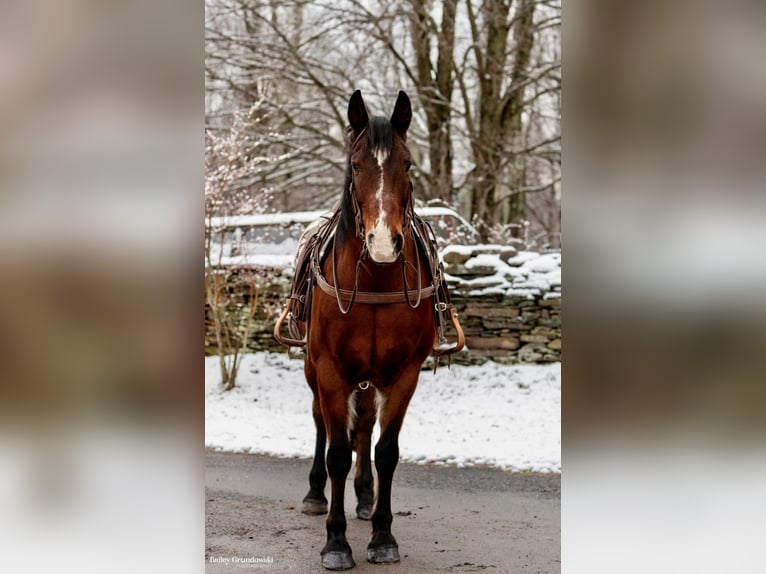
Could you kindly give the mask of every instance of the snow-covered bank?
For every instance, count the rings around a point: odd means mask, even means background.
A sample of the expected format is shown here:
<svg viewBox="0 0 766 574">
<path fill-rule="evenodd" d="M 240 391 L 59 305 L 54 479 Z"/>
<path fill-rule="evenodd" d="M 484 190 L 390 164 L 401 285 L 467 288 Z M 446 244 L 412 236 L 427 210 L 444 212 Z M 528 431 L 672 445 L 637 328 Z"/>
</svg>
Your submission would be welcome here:
<svg viewBox="0 0 766 574">
<path fill-rule="evenodd" d="M 461 465 L 486 464 L 517 471 L 560 472 L 560 364 L 503 366 L 490 362 L 483 365 L 442 367 L 435 373 L 423 371 L 400 436 L 401 460 L 423 463 L 430 462 Z M 266 453 L 281 456 L 311 457 L 313 453 L 314 429 L 311 414 L 311 392 L 304 379 L 302 361 L 288 358 L 286 354 L 257 353 L 244 357 L 236 388 L 228 392 L 221 391 L 217 357 L 206 357 L 206 447 L 228 451 Z"/>
</svg>

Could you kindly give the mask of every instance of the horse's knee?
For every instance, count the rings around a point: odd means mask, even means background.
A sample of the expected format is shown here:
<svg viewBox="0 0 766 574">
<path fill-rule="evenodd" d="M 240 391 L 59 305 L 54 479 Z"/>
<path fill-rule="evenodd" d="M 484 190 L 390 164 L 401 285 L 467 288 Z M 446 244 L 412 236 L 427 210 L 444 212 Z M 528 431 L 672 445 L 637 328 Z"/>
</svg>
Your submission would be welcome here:
<svg viewBox="0 0 766 574">
<path fill-rule="evenodd" d="M 398 437 L 393 437 L 387 438 L 381 437 L 375 448 L 375 464 L 378 472 L 393 471 L 398 462 L 399 454 Z"/>
<path fill-rule="evenodd" d="M 331 444 L 328 450 L 326 459 L 327 463 L 327 469 L 330 477 L 335 477 L 344 478 L 350 470 L 352 460 L 350 444 Z"/>
</svg>

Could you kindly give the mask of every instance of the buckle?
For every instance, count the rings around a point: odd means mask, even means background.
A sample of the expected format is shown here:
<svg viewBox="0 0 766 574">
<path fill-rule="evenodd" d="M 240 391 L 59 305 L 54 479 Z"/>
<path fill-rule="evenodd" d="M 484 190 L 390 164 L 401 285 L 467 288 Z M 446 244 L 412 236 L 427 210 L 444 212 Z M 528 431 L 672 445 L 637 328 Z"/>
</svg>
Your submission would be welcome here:
<svg viewBox="0 0 766 574">
<path fill-rule="evenodd" d="M 445 312 L 448 310 L 448 306 L 446 303 L 442 302 L 437 302 L 434 306 L 434 307 L 437 312 Z"/>
</svg>

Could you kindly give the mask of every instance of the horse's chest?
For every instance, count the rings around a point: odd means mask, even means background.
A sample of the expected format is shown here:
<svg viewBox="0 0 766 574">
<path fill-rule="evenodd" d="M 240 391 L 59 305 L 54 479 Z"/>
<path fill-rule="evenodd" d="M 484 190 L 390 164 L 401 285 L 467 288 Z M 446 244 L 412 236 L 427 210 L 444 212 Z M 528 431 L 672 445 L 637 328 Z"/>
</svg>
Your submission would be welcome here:
<svg viewBox="0 0 766 574">
<path fill-rule="evenodd" d="M 425 321 L 407 308 L 402 310 L 399 317 L 392 313 L 389 306 L 384 313 L 382 308 L 369 309 L 343 324 L 341 338 L 344 342 L 339 348 L 338 358 L 353 363 L 363 363 L 372 368 L 398 362 L 409 362 L 413 360 L 424 360 L 430 351 L 433 340 L 433 324 Z"/>
</svg>

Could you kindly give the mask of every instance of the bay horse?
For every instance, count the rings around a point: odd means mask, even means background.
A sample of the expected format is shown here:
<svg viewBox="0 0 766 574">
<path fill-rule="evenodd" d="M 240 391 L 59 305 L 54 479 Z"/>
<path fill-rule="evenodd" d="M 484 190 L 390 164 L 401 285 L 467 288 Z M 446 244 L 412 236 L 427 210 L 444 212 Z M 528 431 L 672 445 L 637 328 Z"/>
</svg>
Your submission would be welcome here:
<svg viewBox="0 0 766 574">
<path fill-rule="evenodd" d="M 314 285 L 306 338 L 305 375 L 313 394 L 312 412 L 316 428 L 315 456 L 309 477 L 310 488 L 303 502 L 303 513 L 318 514 L 328 512 L 324 489 L 328 474 L 331 482 L 331 501 L 326 525 L 327 541 L 321 552 L 321 564 L 328 570 L 345 570 L 355 566 L 346 532 L 344 497 L 346 478 L 351 468 L 353 448 L 357 455 L 354 485 L 358 500 L 356 517 L 372 521 L 372 535 L 366 550 L 369 563 L 392 563 L 400 561 L 398 544 L 391 531 L 392 519 L 391 500 L 392 478 L 399 459 L 399 433 L 423 365 L 436 340 L 434 301 L 423 294 L 421 286 L 431 283 L 409 223 L 414 211 L 410 176 L 411 158 L 406 141 L 412 115 L 410 99 L 400 90 L 391 117 L 369 117 L 360 91 L 356 90 L 348 103 L 348 141 L 346 175 L 335 234 L 318 264 L 317 275 L 331 290 Z M 372 429 L 377 419 L 381 431 L 374 452 L 378 488 L 374 489 L 370 458 Z M 391 302 L 365 301 L 363 295 L 398 294 Z"/>
</svg>

